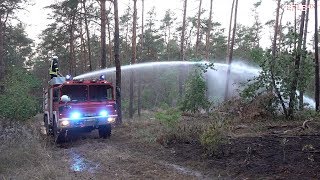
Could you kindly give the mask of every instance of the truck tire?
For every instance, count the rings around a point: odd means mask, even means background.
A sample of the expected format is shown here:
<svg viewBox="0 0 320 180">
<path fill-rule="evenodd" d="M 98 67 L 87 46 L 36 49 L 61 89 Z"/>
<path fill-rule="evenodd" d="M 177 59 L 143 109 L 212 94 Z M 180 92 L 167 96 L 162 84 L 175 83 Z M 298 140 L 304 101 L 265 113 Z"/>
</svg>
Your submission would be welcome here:
<svg viewBox="0 0 320 180">
<path fill-rule="evenodd" d="M 53 117 L 53 133 L 54 141 L 56 144 L 60 144 L 60 143 L 64 142 L 64 132 L 60 132 L 59 133 L 58 128 L 56 124 L 55 117 Z"/>
<path fill-rule="evenodd" d="M 99 137 L 102 138 L 106 139 L 107 138 L 111 136 L 111 131 L 112 129 L 111 124 L 107 124 L 109 125 L 101 126 L 100 126 L 98 130 L 99 132 Z"/>
</svg>

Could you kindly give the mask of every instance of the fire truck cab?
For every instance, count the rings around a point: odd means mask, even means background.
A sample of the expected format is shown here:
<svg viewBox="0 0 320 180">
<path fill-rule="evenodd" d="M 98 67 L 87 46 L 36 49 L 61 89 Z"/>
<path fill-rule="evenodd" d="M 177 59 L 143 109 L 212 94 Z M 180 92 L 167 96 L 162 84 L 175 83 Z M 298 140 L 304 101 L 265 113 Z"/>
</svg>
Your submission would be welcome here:
<svg viewBox="0 0 320 180">
<path fill-rule="evenodd" d="M 111 83 L 107 81 L 103 78 L 90 80 L 86 80 L 80 79 L 76 80 L 72 80 L 70 76 L 64 77 L 55 77 L 50 80 L 47 89 L 44 90 L 44 100 L 43 105 L 44 109 L 44 125 L 46 129 L 47 135 L 52 135 L 56 143 L 62 142 L 65 138 L 68 132 L 72 130 L 83 130 L 90 132 L 95 129 L 98 129 L 99 137 L 106 138 L 111 135 L 112 124 L 116 121 L 117 116 L 115 99 L 114 98 L 114 89 Z"/>
</svg>

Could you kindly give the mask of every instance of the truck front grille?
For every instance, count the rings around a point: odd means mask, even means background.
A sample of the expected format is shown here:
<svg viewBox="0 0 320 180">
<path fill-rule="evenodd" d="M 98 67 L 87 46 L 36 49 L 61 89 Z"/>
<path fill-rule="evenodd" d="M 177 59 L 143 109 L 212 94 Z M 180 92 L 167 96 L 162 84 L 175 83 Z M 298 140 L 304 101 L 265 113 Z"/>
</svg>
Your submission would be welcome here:
<svg viewBox="0 0 320 180">
<path fill-rule="evenodd" d="M 95 113 L 84 113 L 84 115 L 82 116 L 87 117 L 93 117 L 98 115 Z"/>
</svg>

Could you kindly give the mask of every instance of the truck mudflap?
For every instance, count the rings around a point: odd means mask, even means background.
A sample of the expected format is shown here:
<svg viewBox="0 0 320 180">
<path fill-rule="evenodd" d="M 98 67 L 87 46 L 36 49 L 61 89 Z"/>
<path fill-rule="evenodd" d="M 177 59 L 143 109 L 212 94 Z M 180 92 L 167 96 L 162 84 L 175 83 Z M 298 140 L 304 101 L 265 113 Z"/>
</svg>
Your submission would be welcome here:
<svg viewBox="0 0 320 180">
<path fill-rule="evenodd" d="M 66 118 L 59 119 L 58 128 L 61 129 L 79 128 L 86 127 L 97 127 L 109 124 L 113 124 L 116 121 L 117 115 L 111 115 L 113 116 L 105 117 L 88 117 L 76 119 Z"/>
</svg>

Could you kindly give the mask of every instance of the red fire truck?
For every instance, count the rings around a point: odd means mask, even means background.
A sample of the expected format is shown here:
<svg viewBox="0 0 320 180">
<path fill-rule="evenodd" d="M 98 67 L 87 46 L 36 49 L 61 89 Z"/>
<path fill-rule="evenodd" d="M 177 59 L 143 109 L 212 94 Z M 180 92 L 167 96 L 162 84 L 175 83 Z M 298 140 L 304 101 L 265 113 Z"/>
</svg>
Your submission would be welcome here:
<svg viewBox="0 0 320 180">
<path fill-rule="evenodd" d="M 101 75 L 99 79 L 87 80 L 80 79 L 74 80 L 68 75 L 65 77 L 54 77 L 49 82 L 48 88 L 44 90 L 44 124 L 48 135 L 52 135 L 56 143 L 62 142 L 70 131 L 75 130 L 83 130 L 90 132 L 95 129 L 98 129 L 99 135 L 100 137 L 105 138 L 109 137 L 111 134 L 112 123 L 116 121 L 117 116 L 115 99 L 114 98 L 114 89 L 111 82 L 106 81 Z"/>
</svg>

